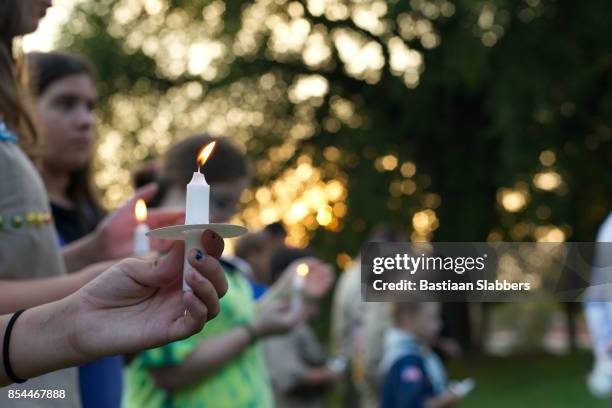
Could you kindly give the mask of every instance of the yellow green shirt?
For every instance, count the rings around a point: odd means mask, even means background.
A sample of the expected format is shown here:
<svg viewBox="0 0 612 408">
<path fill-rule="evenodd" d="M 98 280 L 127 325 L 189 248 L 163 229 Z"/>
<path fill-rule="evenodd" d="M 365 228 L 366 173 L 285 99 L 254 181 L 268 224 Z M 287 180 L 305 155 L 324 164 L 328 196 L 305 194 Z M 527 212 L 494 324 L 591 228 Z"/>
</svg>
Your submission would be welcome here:
<svg viewBox="0 0 612 408">
<path fill-rule="evenodd" d="M 169 408 L 173 407 L 190 408 L 248 407 L 265 408 L 273 406 L 273 395 L 265 363 L 263 351 L 258 344 L 250 347 L 214 374 L 189 387 L 173 393 L 168 393 L 156 386 L 149 372 L 150 368 L 165 366 L 180 363 L 203 341 L 220 335 L 251 320 L 255 311 L 251 286 L 245 277 L 227 263 L 222 262 L 229 284 L 229 290 L 221 300 L 221 312 L 214 320 L 206 324 L 203 331 L 187 339 L 146 351 L 137 356 L 127 368 L 125 379 L 126 383 L 123 401 L 123 406 L 127 408 Z"/>
</svg>

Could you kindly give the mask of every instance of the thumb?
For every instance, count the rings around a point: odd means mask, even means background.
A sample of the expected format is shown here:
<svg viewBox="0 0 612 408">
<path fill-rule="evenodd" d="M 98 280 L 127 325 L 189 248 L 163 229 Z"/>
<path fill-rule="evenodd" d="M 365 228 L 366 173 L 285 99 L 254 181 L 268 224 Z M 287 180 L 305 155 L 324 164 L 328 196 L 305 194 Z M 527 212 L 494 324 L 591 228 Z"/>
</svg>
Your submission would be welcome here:
<svg viewBox="0 0 612 408">
<path fill-rule="evenodd" d="M 151 263 L 148 263 L 149 267 L 145 268 L 140 268 L 134 273 L 132 277 L 144 286 L 155 287 L 164 287 L 169 285 L 176 280 L 181 278 L 182 274 L 184 255 L 184 244 L 182 240 L 174 243 L 169 253 L 164 257 L 153 262 L 153 268 L 150 267 Z"/>
</svg>

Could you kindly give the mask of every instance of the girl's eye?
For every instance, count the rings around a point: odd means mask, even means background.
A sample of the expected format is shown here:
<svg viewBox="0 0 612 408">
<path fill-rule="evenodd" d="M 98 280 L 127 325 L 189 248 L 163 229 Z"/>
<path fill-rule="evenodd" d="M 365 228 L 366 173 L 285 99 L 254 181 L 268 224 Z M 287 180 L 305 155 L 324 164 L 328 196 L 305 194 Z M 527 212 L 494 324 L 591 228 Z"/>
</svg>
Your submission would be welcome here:
<svg viewBox="0 0 612 408">
<path fill-rule="evenodd" d="M 76 101 L 72 98 L 62 98 L 57 101 L 57 106 L 63 110 L 68 110 L 72 109 L 75 105 Z"/>
</svg>

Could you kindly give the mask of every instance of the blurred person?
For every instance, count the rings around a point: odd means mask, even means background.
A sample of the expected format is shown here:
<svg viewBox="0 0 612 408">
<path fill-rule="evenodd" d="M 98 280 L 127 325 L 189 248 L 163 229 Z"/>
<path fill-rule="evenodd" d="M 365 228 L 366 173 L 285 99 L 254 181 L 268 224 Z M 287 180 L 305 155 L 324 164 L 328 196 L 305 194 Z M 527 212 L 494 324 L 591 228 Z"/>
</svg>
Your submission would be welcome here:
<svg viewBox="0 0 612 408">
<path fill-rule="evenodd" d="M 286 229 L 284 225 L 281 221 L 277 221 L 267 225 L 264 227 L 263 232 L 266 237 L 269 244 L 272 250 L 284 245 L 285 241 L 287 237 L 287 233 Z"/>
<path fill-rule="evenodd" d="M 335 368 L 332 364 L 328 364 L 327 355 L 323 346 L 308 323 L 319 316 L 319 299 L 308 296 L 304 296 L 304 310 L 306 321 L 301 323 L 286 334 L 274 337 L 265 341 L 267 364 L 274 391 L 276 406 L 280 408 L 285 407 L 326 407 L 325 398 L 330 387 L 340 378 L 342 368 Z M 291 248 L 282 246 L 275 250 L 270 260 L 270 273 L 273 282 L 280 278 L 288 267 L 304 262 L 309 262 L 310 268 L 330 268 L 314 257 L 311 251 L 307 249 Z"/>
<path fill-rule="evenodd" d="M 35 98 L 35 117 L 38 130 L 39 144 L 37 157 L 39 170 L 48 193 L 55 226 L 62 244 L 71 243 L 93 231 L 102 219 L 105 214 L 91 186 L 91 164 L 96 130 L 95 126 L 96 120 L 94 110 L 97 98 L 93 69 L 85 59 L 77 55 L 58 52 L 43 53 L 35 52 L 27 55 L 30 87 Z"/>
<path fill-rule="evenodd" d="M 441 360 L 432 349 L 442 327 L 442 322 L 440 318 L 440 305 L 434 302 L 416 303 L 401 302 L 392 305 L 392 316 L 393 326 L 385 332 L 383 357 L 380 364 L 379 371 L 381 378 L 381 408 L 440 408 L 453 406 L 460 401 L 460 397 L 448 389 L 446 372 Z"/>
<path fill-rule="evenodd" d="M 253 289 L 254 298 L 258 299 L 264 294 L 271 283 L 270 278 L 269 265 L 271 252 L 269 244 L 267 246 L 266 238 L 262 232 L 250 233 L 243 236 L 238 239 L 235 245 L 235 257 L 231 260 L 238 263 L 238 267 L 244 270 Z"/>
<path fill-rule="evenodd" d="M 382 334 L 390 324 L 387 305 L 380 303 L 366 303 L 361 301 L 361 269 L 360 254 L 355 259 L 340 276 L 334 294 L 332 308 L 332 324 L 331 328 L 332 354 L 347 359 L 350 363 L 342 389 L 344 406 L 351 407 L 356 406 L 371 407 L 378 406 L 378 379 L 377 370 L 382 352 Z M 370 233 L 367 242 L 398 242 L 407 240 L 405 235 L 399 228 L 389 225 L 381 224 L 374 227 Z"/>
<path fill-rule="evenodd" d="M 31 89 L 35 100 L 35 113 L 39 136 L 38 167 L 49 195 L 51 210 L 61 246 L 71 243 L 94 231 L 105 214 L 90 184 L 90 172 L 96 131 L 95 126 L 96 120 L 94 110 L 97 98 L 94 70 L 86 60 L 77 55 L 58 52 L 43 53 L 35 52 L 27 55 Z M 119 408 L 121 403 L 123 356 L 112 356 L 79 367 L 79 386 L 83 408 Z"/>
</svg>

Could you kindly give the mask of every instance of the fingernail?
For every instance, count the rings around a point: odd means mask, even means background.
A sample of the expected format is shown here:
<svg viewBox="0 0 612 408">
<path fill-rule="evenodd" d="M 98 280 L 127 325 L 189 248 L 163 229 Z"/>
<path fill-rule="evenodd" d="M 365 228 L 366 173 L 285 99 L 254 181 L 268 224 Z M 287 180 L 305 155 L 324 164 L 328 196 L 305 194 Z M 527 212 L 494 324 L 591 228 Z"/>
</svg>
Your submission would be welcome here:
<svg viewBox="0 0 612 408">
<path fill-rule="evenodd" d="M 197 261 L 201 261 L 204 257 L 204 255 L 202 251 L 198 249 L 196 251 L 195 258 Z"/>
</svg>

